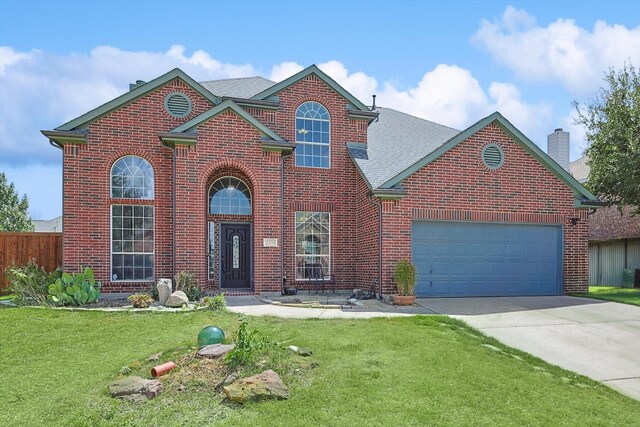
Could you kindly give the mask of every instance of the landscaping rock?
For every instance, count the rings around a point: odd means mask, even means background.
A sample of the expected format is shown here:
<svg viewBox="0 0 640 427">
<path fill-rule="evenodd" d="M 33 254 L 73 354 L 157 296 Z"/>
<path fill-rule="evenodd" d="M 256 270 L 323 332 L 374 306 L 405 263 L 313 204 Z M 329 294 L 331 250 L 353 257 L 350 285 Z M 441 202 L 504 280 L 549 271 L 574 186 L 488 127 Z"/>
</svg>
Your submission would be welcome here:
<svg viewBox="0 0 640 427">
<path fill-rule="evenodd" d="M 163 386 L 161 382 L 156 380 L 148 380 L 135 376 L 131 376 L 116 381 L 110 384 L 108 387 L 111 397 L 118 398 L 132 402 L 141 402 L 148 399 L 152 399 L 156 397 L 162 392 Z"/>
<path fill-rule="evenodd" d="M 312 355 L 312 351 L 308 348 L 303 347 L 299 347 L 291 345 L 286 349 L 290 352 L 304 357 L 308 357 Z"/>
<path fill-rule="evenodd" d="M 197 353 L 197 356 L 201 357 L 212 358 L 217 358 L 227 354 L 236 346 L 233 344 L 228 345 L 220 344 L 213 344 L 202 347 Z"/>
<path fill-rule="evenodd" d="M 158 297 L 160 305 L 166 305 L 168 299 L 171 295 L 172 291 L 172 279 L 159 279 L 157 283 L 157 287 L 159 298 Z"/>
<path fill-rule="evenodd" d="M 298 351 L 298 353 L 300 356 L 307 357 L 312 356 L 313 353 L 312 352 L 309 348 L 301 347 L 300 347 Z"/>
<path fill-rule="evenodd" d="M 184 292 L 182 291 L 176 291 L 171 294 L 167 300 L 165 304 L 168 307 L 180 308 L 184 305 L 188 305 L 188 298 Z"/>
<path fill-rule="evenodd" d="M 231 401 L 239 403 L 244 403 L 248 401 L 252 401 L 268 399 L 276 399 L 280 400 L 289 398 L 290 393 L 288 388 L 282 381 L 278 375 L 273 370 L 268 370 L 260 374 L 239 380 L 223 388 L 224 393 Z"/>
<path fill-rule="evenodd" d="M 150 361 L 156 361 L 160 359 L 163 353 L 161 352 L 157 353 L 156 353 L 149 356 L 147 360 Z"/>
</svg>

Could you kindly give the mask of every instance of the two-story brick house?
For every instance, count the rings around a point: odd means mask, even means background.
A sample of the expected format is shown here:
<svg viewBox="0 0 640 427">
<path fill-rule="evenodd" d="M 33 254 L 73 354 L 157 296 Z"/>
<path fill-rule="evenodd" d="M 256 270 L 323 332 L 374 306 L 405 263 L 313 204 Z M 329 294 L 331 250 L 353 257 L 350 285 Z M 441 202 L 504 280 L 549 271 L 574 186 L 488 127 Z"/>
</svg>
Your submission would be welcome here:
<svg viewBox="0 0 640 427">
<path fill-rule="evenodd" d="M 171 277 L 180 271 L 191 271 L 212 290 L 258 293 L 279 292 L 286 286 L 304 286 L 319 273 L 335 281 L 338 289 L 368 288 L 374 282 L 384 294 L 393 292 L 392 275 L 396 261 L 410 257 L 418 267 L 417 294 L 450 296 L 559 294 L 586 289 L 588 272 L 587 211 L 597 199 L 497 112 L 462 132 L 383 107 L 373 111 L 313 65 L 278 84 L 261 78 L 234 79 L 199 83 L 177 69 L 146 83 L 139 82 L 127 93 L 51 131 L 43 131 L 53 145 L 63 149 L 64 269 L 72 271 L 91 265 L 105 292 L 128 292 L 145 289 L 158 278 Z"/>
</svg>

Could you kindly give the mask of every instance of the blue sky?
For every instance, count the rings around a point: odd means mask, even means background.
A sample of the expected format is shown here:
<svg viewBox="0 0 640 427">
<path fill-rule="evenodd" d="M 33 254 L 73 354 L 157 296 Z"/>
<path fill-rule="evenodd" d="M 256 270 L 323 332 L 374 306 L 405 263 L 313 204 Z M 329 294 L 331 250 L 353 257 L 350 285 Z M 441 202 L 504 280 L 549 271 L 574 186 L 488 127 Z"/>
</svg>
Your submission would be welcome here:
<svg viewBox="0 0 640 427">
<path fill-rule="evenodd" d="M 627 62 L 640 65 L 640 1 L 534 1 L 530 2 L 474 1 L 424 2 L 412 1 L 245 1 L 26 1 L 0 0 L 0 168 L 21 194 L 28 194 L 33 219 L 47 219 L 61 214 L 61 156 L 38 131 L 53 128 L 126 91 L 128 82 L 151 79 L 177 66 L 198 80 L 260 75 L 277 81 L 314 62 L 367 104 L 376 92 L 379 105 L 388 106 L 462 130 L 497 109 L 545 150 L 547 134 L 559 126 L 571 131 L 572 159 L 578 158 L 584 147 L 584 131 L 573 124 L 571 100 L 584 102 L 595 95 L 604 71 Z"/>
</svg>

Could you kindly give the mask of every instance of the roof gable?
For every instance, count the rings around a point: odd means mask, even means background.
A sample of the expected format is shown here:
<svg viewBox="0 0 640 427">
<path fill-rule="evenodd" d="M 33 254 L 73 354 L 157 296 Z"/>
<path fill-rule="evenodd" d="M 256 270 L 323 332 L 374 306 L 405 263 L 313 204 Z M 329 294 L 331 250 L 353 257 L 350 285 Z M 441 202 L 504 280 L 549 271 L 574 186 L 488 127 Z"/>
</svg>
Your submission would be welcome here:
<svg viewBox="0 0 640 427">
<path fill-rule="evenodd" d="M 176 68 L 169 72 L 134 89 L 92 110 L 56 128 L 56 130 L 66 131 L 70 130 L 81 129 L 85 127 L 92 122 L 106 115 L 123 106 L 136 100 L 169 82 L 177 77 L 182 80 L 214 105 L 221 103 L 220 99 L 207 90 L 181 70 Z"/>
<path fill-rule="evenodd" d="M 347 91 L 334 80 L 316 66 L 316 65 L 312 65 L 284 80 L 251 97 L 251 99 L 261 100 L 265 100 L 285 88 L 313 74 L 319 78 L 329 86 L 352 104 L 359 110 L 364 111 L 370 111 L 368 107 Z"/>
<path fill-rule="evenodd" d="M 381 185 L 380 188 L 390 188 L 437 159 L 446 152 L 493 122 L 508 135 L 512 140 L 523 148 L 526 152 L 532 156 L 573 191 L 575 195 L 592 201 L 598 200 L 595 196 L 560 166 L 535 144 L 530 140 L 498 112 L 496 112 L 481 120 L 453 137 L 436 149 Z"/>
<path fill-rule="evenodd" d="M 170 131 L 171 134 L 187 133 L 191 132 L 201 124 L 210 119 L 229 109 L 233 110 L 238 115 L 248 123 L 257 129 L 268 139 L 280 142 L 286 142 L 281 137 L 254 117 L 245 111 L 232 100 L 226 100 L 211 109 L 190 120 Z"/>
</svg>

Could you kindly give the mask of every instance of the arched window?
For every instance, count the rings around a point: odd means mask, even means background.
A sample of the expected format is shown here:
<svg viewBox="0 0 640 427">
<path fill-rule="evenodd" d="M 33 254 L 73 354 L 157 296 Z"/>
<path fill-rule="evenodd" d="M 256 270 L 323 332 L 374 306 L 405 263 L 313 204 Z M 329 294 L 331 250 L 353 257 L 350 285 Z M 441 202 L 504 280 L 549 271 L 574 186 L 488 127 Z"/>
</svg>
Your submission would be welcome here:
<svg viewBox="0 0 640 427">
<path fill-rule="evenodd" d="M 247 215 L 251 215 L 252 211 L 251 206 L 251 195 L 248 186 L 242 181 L 234 177 L 224 177 L 215 181 L 210 188 L 209 197 L 210 214 L 224 214 Z"/>
<path fill-rule="evenodd" d="M 138 156 L 128 155 L 117 160 L 112 167 L 110 176 L 111 184 L 111 197 L 118 199 L 133 199 L 129 202 L 123 204 L 119 201 L 111 205 L 111 281 L 154 281 L 154 247 L 155 243 L 154 228 L 154 203 L 147 200 L 154 200 L 154 173 L 150 163 Z"/>
<path fill-rule="evenodd" d="M 142 158 L 137 156 L 129 155 L 117 160 L 114 164 L 111 171 L 111 197 L 118 198 L 143 199 L 154 199 L 154 173 L 150 164 Z"/>
<path fill-rule="evenodd" d="M 296 112 L 296 166 L 326 168 L 330 168 L 330 119 L 329 114 L 326 108 L 317 102 L 309 101 L 300 105 Z"/>
</svg>

